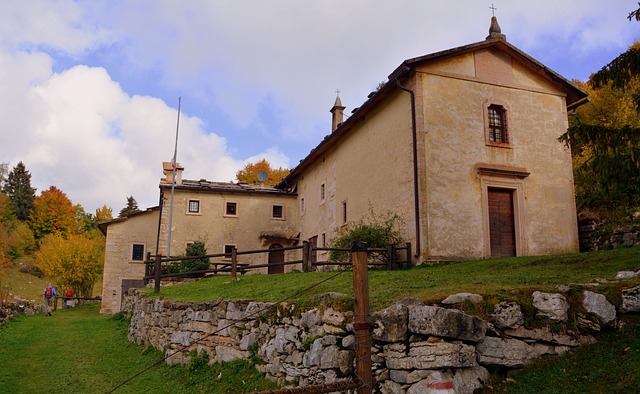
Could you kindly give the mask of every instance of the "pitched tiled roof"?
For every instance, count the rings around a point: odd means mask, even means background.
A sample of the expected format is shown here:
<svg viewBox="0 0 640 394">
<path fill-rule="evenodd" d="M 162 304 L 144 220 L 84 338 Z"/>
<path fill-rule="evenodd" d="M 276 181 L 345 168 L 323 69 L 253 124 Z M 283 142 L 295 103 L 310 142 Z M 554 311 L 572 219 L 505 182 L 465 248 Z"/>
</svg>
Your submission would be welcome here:
<svg viewBox="0 0 640 394">
<path fill-rule="evenodd" d="M 562 86 L 567 94 L 567 107 L 576 106 L 586 98 L 588 94 L 577 86 L 508 42 L 503 38 L 489 38 L 483 41 L 418 57 L 405 60 L 389 75 L 387 83 L 378 90 L 369 94 L 368 98 L 361 106 L 354 109 L 353 114 L 332 133 L 328 135 L 294 168 L 290 172 L 276 187 L 283 189 L 292 187 L 300 173 L 340 140 L 343 135 L 347 134 L 350 129 L 391 92 L 398 88 L 396 81 L 399 81 L 421 64 L 491 47 L 493 47 L 510 55 L 515 59 L 538 74 L 549 79 Z"/>
<path fill-rule="evenodd" d="M 275 195 L 286 195 L 295 196 L 295 194 L 268 185 L 243 183 L 223 182 L 216 182 L 203 179 L 199 180 L 191 180 L 183 179 L 180 185 L 175 186 L 175 190 L 191 190 L 205 192 L 228 193 L 264 194 Z M 160 187 L 167 189 L 171 188 L 171 183 L 161 183 Z"/>
</svg>

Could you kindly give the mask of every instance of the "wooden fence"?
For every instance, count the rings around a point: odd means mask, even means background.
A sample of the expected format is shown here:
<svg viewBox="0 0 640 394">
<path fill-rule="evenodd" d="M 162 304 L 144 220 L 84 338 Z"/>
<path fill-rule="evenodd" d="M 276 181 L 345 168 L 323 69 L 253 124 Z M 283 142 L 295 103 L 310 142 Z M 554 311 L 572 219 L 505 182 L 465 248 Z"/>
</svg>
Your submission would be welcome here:
<svg viewBox="0 0 640 394">
<path fill-rule="evenodd" d="M 160 283 L 162 279 L 224 274 L 230 275 L 233 281 L 238 280 L 236 275 L 271 267 L 297 266 L 302 272 L 311 272 L 322 266 L 352 266 L 352 261 L 317 261 L 318 251 L 337 252 L 343 252 L 349 258 L 351 249 L 342 249 L 317 247 L 305 240 L 302 245 L 291 247 L 243 251 L 239 251 L 234 246 L 231 253 L 222 253 L 199 256 L 188 256 L 168 257 L 160 255 L 153 256 L 148 252 L 145 261 L 145 283 L 154 280 L 155 292 L 160 292 Z M 367 266 L 384 268 L 392 270 L 403 267 L 410 267 L 412 254 L 411 243 L 407 243 L 403 246 L 389 245 L 385 248 L 375 248 L 367 249 Z M 252 256 L 277 252 L 295 251 L 293 250 L 301 250 L 302 259 L 262 264 L 251 264 L 242 261 L 244 256 Z M 210 258 L 209 269 L 196 271 L 182 272 L 172 272 L 175 266 L 186 260 L 203 259 Z M 398 256 L 403 255 L 403 259 Z"/>
</svg>

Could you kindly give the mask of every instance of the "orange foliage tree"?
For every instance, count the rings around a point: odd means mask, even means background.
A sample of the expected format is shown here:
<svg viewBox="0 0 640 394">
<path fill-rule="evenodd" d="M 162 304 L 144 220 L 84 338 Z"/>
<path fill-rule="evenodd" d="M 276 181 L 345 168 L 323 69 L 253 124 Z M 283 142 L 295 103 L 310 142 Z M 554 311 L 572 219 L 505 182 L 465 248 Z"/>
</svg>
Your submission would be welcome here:
<svg viewBox="0 0 640 394">
<path fill-rule="evenodd" d="M 285 177 L 289 174 L 290 170 L 280 167 L 276 169 L 271 167 L 270 163 L 265 158 L 255 163 L 249 163 L 235 174 L 238 181 L 252 184 L 261 183 L 258 179 L 258 173 L 261 171 L 266 171 L 268 176 L 268 180 L 263 183 L 269 185 L 276 185 Z"/>
<path fill-rule="evenodd" d="M 65 234 L 73 230 L 75 226 L 75 222 L 76 210 L 67 195 L 53 185 L 48 190 L 42 191 L 42 193 L 34 199 L 33 209 L 29 218 L 29 224 L 34 234 L 34 236 L 38 241 L 48 234 L 60 232 Z"/>
</svg>

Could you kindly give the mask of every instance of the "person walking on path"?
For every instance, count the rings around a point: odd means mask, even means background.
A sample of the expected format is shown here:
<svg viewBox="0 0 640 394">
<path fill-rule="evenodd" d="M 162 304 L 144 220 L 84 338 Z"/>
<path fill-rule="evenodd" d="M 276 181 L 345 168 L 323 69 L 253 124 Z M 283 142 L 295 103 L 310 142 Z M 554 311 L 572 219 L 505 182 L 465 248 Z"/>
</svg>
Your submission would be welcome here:
<svg viewBox="0 0 640 394">
<path fill-rule="evenodd" d="M 49 283 L 47 287 L 44 290 L 44 297 L 46 314 L 51 317 L 51 312 L 54 300 L 57 295 L 55 288 Z"/>
<path fill-rule="evenodd" d="M 64 309 L 69 308 L 69 298 L 73 297 L 72 296 L 72 289 L 69 287 L 67 287 L 65 291 L 64 297 L 63 308 Z"/>
</svg>

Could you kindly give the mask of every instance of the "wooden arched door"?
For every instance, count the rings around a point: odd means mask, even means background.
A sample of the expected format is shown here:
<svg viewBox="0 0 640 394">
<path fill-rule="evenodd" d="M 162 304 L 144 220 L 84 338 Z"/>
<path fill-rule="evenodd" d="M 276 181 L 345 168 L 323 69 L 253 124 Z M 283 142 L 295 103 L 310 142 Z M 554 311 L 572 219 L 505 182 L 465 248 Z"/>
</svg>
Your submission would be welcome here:
<svg viewBox="0 0 640 394">
<path fill-rule="evenodd" d="M 273 250 L 269 252 L 268 263 L 269 264 L 268 269 L 268 274 L 275 274 L 284 273 L 284 265 L 277 265 L 275 264 L 284 262 L 284 250 Z M 284 247 L 280 244 L 275 243 L 270 246 L 269 249 L 279 249 Z"/>
</svg>

